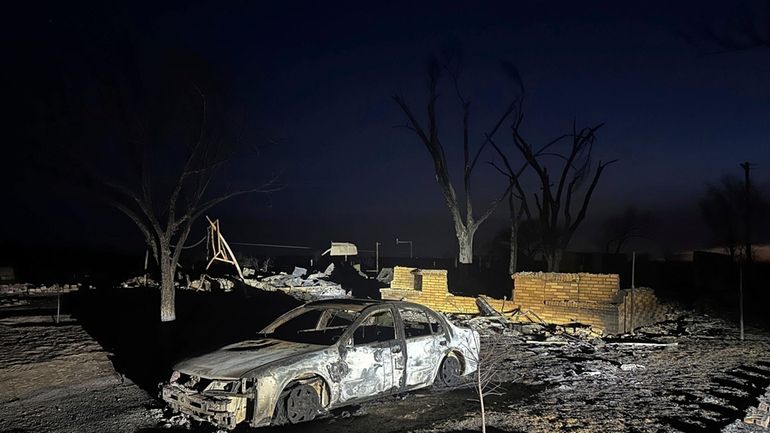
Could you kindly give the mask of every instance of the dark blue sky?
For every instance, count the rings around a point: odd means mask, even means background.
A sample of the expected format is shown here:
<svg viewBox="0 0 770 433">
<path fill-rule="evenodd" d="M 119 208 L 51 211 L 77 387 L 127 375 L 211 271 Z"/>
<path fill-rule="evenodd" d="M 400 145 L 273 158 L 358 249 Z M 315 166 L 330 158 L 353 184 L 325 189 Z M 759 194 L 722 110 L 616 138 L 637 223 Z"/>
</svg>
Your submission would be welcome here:
<svg viewBox="0 0 770 433">
<path fill-rule="evenodd" d="M 411 132 L 393 126 L 405 123 L 391 96 L 399 92 L 419 111 L 425 105 L 425 72 L 428 57 L 448 46 L 461 47 L 464 57 L 463 89 L 473 105 L 472 134 L 478 142 L 514 94 L 514 87 L 500 68 L 501 61 L 517 65 L 527 91 L 524 130 L 536 143 L 570 130 L 573 118 L 582 126 L 604 122 L 595 149 L 596 159 L 620 159 L 606 171 L 576 245 L 592 249 L 604 218 L 631 205 L 659 214 L 660 237 L 671 244 L 658 249 L 708 245 L 709 239 L 699 220 L 696 203 L 707 182 L 717 182 L 724 173 L 741 174 L 738 163 L 747 160 L 756 163 L 755 182 L 770 184 L 770 49 L 710 54 L 681 36 L 702 23 L 717 23 L 744 12 L 735 2 L 592 2 L 415 2 L 339 3 L 323 2 L 189 2 L 151 6 L 136 2 L 113 10 L 104 5 L 41 6 L 19 12 L 6 29 L 16 80 L 55 52 L 68 51 L 76 58 L 96 46 L 130 46 L 139 55 L 166 47 L 191 52 L 210 64 L 243 117 L 242 142 L 262 148 L 260 161 L 234 161 L 230 176 L 246 182 L 278 173 L 287 187 L 269 197 L 243 197 L 213 211 L 238 241 L 287 243 L 320 246 L 331 240 L 348 240 L 368 246 L 378 239 L 390 248 L 395 236 L 414 240 L 418 254 L 451 254 L 455 248 L 451 222 L 432 174 L 430 157 Z M 138 231 L 111 210 L 77 197 L 24 168 L 19 161 L 7 174 L 13 213 L 3 217 L 33 233 L 39 242 L 82 234 L 86 243 L 111 245 L 135 241 L 141 247 Z M 459 162 L 460 129 L 455 100 L 447 87 L 441 95 L 442 137 L 453 164 Z M 481 165 L 476 183 L 478 208 L 504 188 L 500 177 Z M 479 248 L 506 223 L 507 213 L 502 208 L 480 233 Z M 514 154 L 506 127 L 497 139 Z M 4 232 L 2 239 L 21 240 L 20 233 Z M 36 86 L 21 79 L 17 87 Z"/>
</svg>

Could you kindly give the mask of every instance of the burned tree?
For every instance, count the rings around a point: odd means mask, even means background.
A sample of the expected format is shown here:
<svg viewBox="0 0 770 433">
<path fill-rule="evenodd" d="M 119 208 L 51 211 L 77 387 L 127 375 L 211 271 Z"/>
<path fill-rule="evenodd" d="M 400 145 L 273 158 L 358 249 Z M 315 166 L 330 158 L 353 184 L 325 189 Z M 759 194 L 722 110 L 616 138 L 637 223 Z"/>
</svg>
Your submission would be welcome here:
<svg viewBox="0 0 770 433">
<path fill-rule="evenodd" d="M 513 185 L 509 184 L 504 193 L 489 204 L 479 216 L 475 217 L 471 189 L 473 172 L 485 147 L 488 143 L 488 139 L 484 139 L 474 152 L 471 148 L 470 123 L 470 101 L 463 96 L 459 84 L 459 66 L 452 66 L 449 60 L 442 67 L 436 59 L 432 59 L 429 65 L 428 82 L 427 123 L 421 121 L 403 97 L 394 95 L 395 101 L 407 119 L 406 128 L 414 132 L 430 154 L 433 161 L 435 177 L 450 212 L 459 246 L 459 263 L 470 264 L 473 260 L 473 247 L 474 237 L 479 227 L 495 210 L 498 205 L 509 192 Z M 439 98 L 438 88 L 442 71 L 449 75 L 462 111 L 463 181 L 464 204 L 460 202 L 450 177 L 447 159 L 444 147 L 439 137 L 439 124 L 436 111 L 436 104 Z M 516 107 L 514 102 L 503 113 L 486 136 L 492 137 Z"/>
<path fill-rule="evenodd" d="M 603 124 L 578 130 L 574 123 L 572 132 L 557 137 L 536 150 L 521 133 L 522 115 L 521 113 L 512 126 L 512 134 L 514 145 L 534 172 L 540 192 L 533 195 L 537 216 L 535 220 L 539 223 L 542 236 L 542 247 L 548 271 L 558 272 L 563 253 L 577 229 L 584 220 L 593 193 L 605 168 L 616 161 L 599 162 L 592 174 L 592 152 L 597 132 Z M 562 153 L 552 150 L 563 142 L 568 142 L 567 151 Z M 578 201 L 577 214 L 573 214 L 574 201 Z M 589 183 L 582 195 L 582 201 L 579 196 L 587 181 Z M 527 202 L 527 196 L 521 193 L 522 202 Z M 556 177 L 552 177 L 551 168 L 555 168 Z M 554 166 L 552 160 L 558 161 L 562 164 Z"/>
<path fill-rule="evenodd" d="M 499 172 L 508 179 L 509 184 L 513 186 L 508 193 L 507 202 L 508 200 L 510 229 L 508 242 L 509 248 L 509 274 L 513 275 L 518 269 L 518 261 L 520 238 L 520 228 L 523 222 L 532 218 L 523 188 L 520 180 L 527 167 L 526 163 L 515 171 L 506 155 L 495 142 L 491 137 L 487 137 L 489 141 L 500 157 L 503 163 L 503 167 L 498 166 L 495 162 L 489 161 L 489 163 Z"/>
<path fill-rule="evenodd" d="M 135 64 L 99 65 L 88 71 L 98 78 L 90 82 L 76 84 L 76 96 L 65 92 L 58 97 L 65 104 L 60 112 L 48 114 L 64 119 L 52 133 L 66 139 L 56 148 L 67 163 L 69 177 L 129 218 L 142 234 L 145 243 L 160 271 L 160 317 L 163 322 L 176 320 L 174 280 L 182 252 L 195 222 L 211 208 L 231 198 L 250 193 L 273 191 L 273 181 L 266 181 L 255 187 L 237 187 L 216 185 L 225 165 L 234 153 L 236 141 L 225 114 L 224 96 L 215 91 L 216 82 L 205 67 L 193 59 L 173 58 L 142 68 Z"/>
<path fill-rule="evenodd" d="M 735 176 L 723 176 L 719 184 L 712 184 L 708 185 L 703 197 L 699 200 L 700 213 L 704 221 L 713 234 L 715 241 L 734 259 L 740 257 L 747 256 L 745 248 L 740 245 L 747 232 L 747 221 L 753 222 L 752 226 L 760 226 L 760 222 L 767 214 L 768 205 L 761 192 L 751 186 L 748 201 L 746 191 L 746 184 Z M 747 203 L 751 203 L 751 210 L 747 209 Z"/>
<path fill-rule="evenodd" d="M 649 213 L 640 211 L 635 207 L 631 206 L 619 213 L 608 218 L 604 223 L 603 244 L 605 253 L 609 253 L 620 254 L 628 242 L 634 239 L 644 238 L 648 236 L 648 232 L 652 223 L 652 219 Z"/>
</svg>

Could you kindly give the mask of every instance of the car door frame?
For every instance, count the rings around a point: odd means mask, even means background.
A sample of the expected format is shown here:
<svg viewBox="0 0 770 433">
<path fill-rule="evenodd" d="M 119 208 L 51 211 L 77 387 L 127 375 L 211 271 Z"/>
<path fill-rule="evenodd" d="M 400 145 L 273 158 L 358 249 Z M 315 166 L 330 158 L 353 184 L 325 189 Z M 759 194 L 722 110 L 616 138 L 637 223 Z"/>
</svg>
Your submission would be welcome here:
<svg viewBox="0 0 770 433">
<path fill-rule="evenodd" d="M 404 335 L 403 324 L 396 308 L 393 304 L 379 304 L 364 308 L 359 316 L 342 335 L 337 343 L 340 357 L 340 361 L 344 362 L 346 351 L 353 347 L 353 337 L 356 329 L 371 315 L 380 311 L 390 311 L 393 318 L 394 324 L 395 338 L 390 341 L 392 354 L 400 353 L 403 360 L 403 366 L 398 385 L 387 389 L 380 393 L 374 395 L 351 399 L 339 403 L 346 405 L 387 395 L 397 394 L 404 391 L 406 387 L 406 345 Z M 393 351 L 393 347 L 397 345 L 398 349 L 397 353 Z M 394 375 L 396 370 L 396 366 L 394 361 L 393 367 Z"/>
<path fill-rule="evenodd" d="M 407 341 L 404 326 L 404 320 L 399 309 L 415 310 L 421 312 L 428 320 L 433 319 L 441 326 L 441 332 L 434 332 L 431 330 L 430 334 L 414 338 L 432 339 L 437 344 L 443 347 L 441 354 L 432 366 L 431 371 L 433 376 L 442 362 L 443 358 L 450 349 L 452 338 L 451 330 L 443 317 L 424 306 L 419 304 L 395 305 L 404 336 L 405 364 L 408 368 L 410 354 L 409 354 Z M 430 384 L 415 384 L 408 386 L 406 384 L 406 378 L 407 374 L 405 369 L 404 380 L 404 389 L 416 389 L 425 386 Z M 433 377 L 430 378 L 432 383 Z"/>
</svg>

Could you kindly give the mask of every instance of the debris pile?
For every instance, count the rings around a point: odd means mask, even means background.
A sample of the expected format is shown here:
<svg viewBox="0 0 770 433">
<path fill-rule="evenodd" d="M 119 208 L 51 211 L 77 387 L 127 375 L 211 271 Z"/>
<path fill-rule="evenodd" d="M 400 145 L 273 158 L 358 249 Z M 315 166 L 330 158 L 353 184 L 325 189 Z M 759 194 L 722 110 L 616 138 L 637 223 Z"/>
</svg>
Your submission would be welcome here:
<svg viewBox="0 0 770 433">
<path fill-rule="evenodd" d="M 258 279 L 244 278 L 244 282 L 249 285 L 263 290 L 274 291 L 281 291 L 301 301 L 312 301 L 316 300 L 351 297 L 350 293 L 344 290 L 340 284 L 329 281 L 328 280 L 334 270 L 334 265 L 332 264 L 323 272 L 318 272 L 305 276 L 308 270 L 297 266 L 291 274 L 283 273 Z"/>
<path fill-rule="evenodd" d="M 187 285 L 183 285 L 182 288 L 197 291 L 205 291 L 220 290 L 226 292 L 231 292 L 236 283 L 230 279 L 213 277 L 203 274 L 199 279 L 191 281 Z"/>
<path fill-rule="evenodd" d="M 77 290 L 81 287 L 81 283 L 75 284 L 54 284 L 49 286 L 43 285 L 38 286 L 26 283 L 19 283 L 15 284 L 0 284 L 0 295 L 46 295 L 72 292 Z"/>
<path fill-rule="evenodd" d="M 755 407 L 749 408 L 748 412 L 743 421 L 746 424 L 752 424 L 767 430 L 770 426 L 770 389 L 759 399 L 759 404 Z"/>
<path fill-rule="evenodd" d="M 488 425 L 504 431 L 524 431 L 540 433 L 555 431 L 631 431 L 644 432 L 673 431 L 721 431 L 727 433 L 750 433 L 769 432 L 764 423 L 770 424 L 770 361 L 766 358 L 770 352 L 770 334 L 750 328 L 742 342 L 735 324 L 714 316 L 670 309 L 664 321 L 636 329 L 634 334 L 600 336 L 582 325 L 557 326 L 541 323 L 533 316 L 523 320 L 520 312 L 473 316 L 453 315 L 451 319 L 480 330 L 482 346 L 482 361 L 491 352 L 506 353 L 506 362 L 485 366 L 493 369 L 503 384 L 510 382 L 542 389 L 524 404 L 508 406 L 505 410 L 487 412 Z M 462 430 L 469 425 L 449 420 L 436 430 Z M 513 315 L 523 323 L 512 323 L 507 319 Z"/>
<path fill-rule="evenodd" d="M 129 278 L 118 285 L 122 288 L 136 288 L 141 287 L 156 288 L 161 287 L 159 283 L 148 276 L 140 275 L 135 277 Z"/>
<path fill-rule="evenodd" d="M 597 332 L 589 325 L 578 323 L 572 323 L 561 325 L 546 323 L 535 313 L 530 310 L 523 311 L 518 308 L 503 312 L 498 312 L 483 296 L 476 298 L 476 303 L 481 315 L 476 316 L 464 314 L 447 314 L 448 318 L 459 325 L 466 326 L 476 330 L 483 336 L 491 336 L 502 335 L 512 337 L 518 337 L 523 342 L 529 342 L 533 344 L 565 344 L 575 341 L 591 341 L 601 337 L 601 333 Z"/>
<path fill-rule="evenodd" d="M 0 298 L 0 307 L 12 307 L 17 306 L 28 305 L 29 301 L 25 299 L 22 299 L 16 296 L 10 296 L 8 297 L 4 297 Z"/>
</svg>

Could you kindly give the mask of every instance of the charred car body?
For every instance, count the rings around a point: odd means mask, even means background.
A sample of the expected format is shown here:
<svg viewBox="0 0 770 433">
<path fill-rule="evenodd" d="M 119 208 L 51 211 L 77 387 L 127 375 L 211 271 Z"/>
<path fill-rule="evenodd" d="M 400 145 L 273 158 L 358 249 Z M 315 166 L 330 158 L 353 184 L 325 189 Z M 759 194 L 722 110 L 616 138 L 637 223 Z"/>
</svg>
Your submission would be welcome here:
<svg viewBox="0 0 770 433">
<path fill-rule="evenodd" d="M 307 303 L 281 316 L 259 333 L 262 338 L 229 345 L 209 354 L 183 361 L 175 366 L 170 382 L 162 387 L 162 398 L 175 410 L 230 430 L 244 421 L 253 427 L 308 421 L 324 411 L 378 397 L 430 386 L 436 382 L 450 387 L 477 369 L 479 335 L 473 330 L 456 326 L 426 307 L 408 302 L 340 299 Z"/>
</svg>

